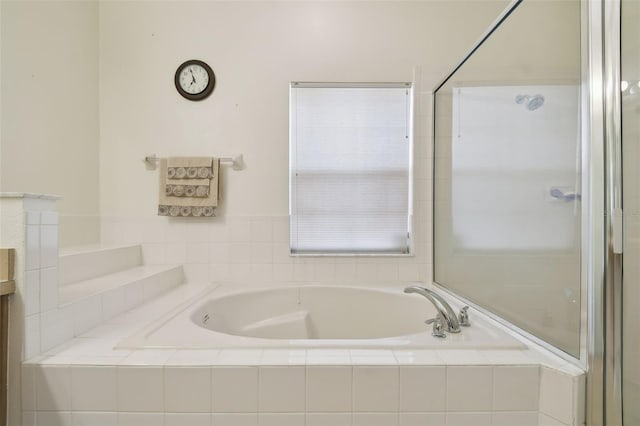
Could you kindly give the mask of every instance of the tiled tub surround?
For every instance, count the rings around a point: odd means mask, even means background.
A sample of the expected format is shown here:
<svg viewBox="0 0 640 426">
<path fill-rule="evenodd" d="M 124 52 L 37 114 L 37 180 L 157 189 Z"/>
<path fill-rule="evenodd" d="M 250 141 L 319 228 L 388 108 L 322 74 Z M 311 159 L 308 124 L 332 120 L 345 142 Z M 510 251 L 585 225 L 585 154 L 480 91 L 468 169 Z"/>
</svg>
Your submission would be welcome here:
<svg viewBox="0 0 640 426">
<path fill-rule="evenodd" d="M 136 309 L 121 315 L 55 349 L 23 364 L 23 426 L 137 425 L 222 426 L 246 425 L 259 426 L 415 426 L 419 425 L 508 426 L 562 426 L 583 424 L 584 379 L 581 371 L 536 347 L 512 350 L 441 349 L 421 350 L 381 349 L 220 349 L 198 350 L 179 349 L 133 350 L 113 349 L 116 343 L 163 313 L 201 293 L 207 286 L 186 284 Z"/>
</svg>

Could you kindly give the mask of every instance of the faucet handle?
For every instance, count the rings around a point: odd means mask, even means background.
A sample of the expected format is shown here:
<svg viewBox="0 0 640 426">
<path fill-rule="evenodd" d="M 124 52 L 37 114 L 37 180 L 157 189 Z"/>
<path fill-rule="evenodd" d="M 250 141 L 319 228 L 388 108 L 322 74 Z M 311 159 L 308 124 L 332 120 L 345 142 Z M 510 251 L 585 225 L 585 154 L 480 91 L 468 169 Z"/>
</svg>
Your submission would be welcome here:
<svg viewBox="0 0 640 426">
<path fill-rule="evenodd" d="M 442 319 L 439 315 L 434 318 L 429 319 L 425 321 L 425 324 L 433 324 L 432 335 L 433 336 L 439 338 L 446 338 L 442 321 Z"/>
<path fill-rule="evenodd" d="M 459 317 L 459 321 L 461 326 L 465 326 L 467 327 L 471 325 L 470 321 L 469 320 L 469 316 L 468 312 L 469 306 L 465 306 L 460 310 Z"/>
</svg>

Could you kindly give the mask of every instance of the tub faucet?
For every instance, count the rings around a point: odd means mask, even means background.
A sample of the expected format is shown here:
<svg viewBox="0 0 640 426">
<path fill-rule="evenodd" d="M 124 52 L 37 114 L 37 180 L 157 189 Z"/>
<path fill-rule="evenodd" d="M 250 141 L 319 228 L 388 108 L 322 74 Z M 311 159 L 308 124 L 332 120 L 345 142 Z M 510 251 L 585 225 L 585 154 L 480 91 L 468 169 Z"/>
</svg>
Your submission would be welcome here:
<svg viewBox="0 0 640 426">
<path fill-rule="evenodd" d="M 404 289 L 404 293 L 417 293 L 428 299 L 434 306 L 438 312 L 438 316 L 442 319 L 445 330 L 451 333 L 459 333 L 461 330 L 459 321 L 457 316 L 451 307 L 441 296 L 429 289 L 419 286 L 411 286 Z"/>
</svg>

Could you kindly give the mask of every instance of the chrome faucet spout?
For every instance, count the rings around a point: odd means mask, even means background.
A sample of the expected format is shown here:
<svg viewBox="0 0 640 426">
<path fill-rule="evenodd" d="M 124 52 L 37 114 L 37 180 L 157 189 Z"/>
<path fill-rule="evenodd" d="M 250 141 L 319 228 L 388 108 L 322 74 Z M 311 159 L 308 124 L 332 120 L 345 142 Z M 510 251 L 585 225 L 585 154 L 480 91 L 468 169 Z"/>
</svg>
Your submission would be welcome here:
<svg viewBox="0 0 640 426">
<path fill-rule="evenodd" d="M 459 333 L 461 330 L 459 321 L 457 316 L 449 304 L 438 294 L 424 287 L 418 286 L 411 286 L 404 289 L 404 293 L 416 293 L 421 295 L 428 299 L 434 306 L 444 322 L 445 330 L 451 333 Z"/>
</svg>

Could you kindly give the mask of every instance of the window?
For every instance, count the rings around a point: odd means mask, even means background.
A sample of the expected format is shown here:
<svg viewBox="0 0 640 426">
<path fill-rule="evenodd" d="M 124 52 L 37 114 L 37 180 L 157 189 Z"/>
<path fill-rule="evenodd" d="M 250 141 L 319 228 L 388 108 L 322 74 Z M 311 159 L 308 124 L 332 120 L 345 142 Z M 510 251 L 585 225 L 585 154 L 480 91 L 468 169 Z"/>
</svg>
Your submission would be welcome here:
<svg viewBox="0 0 640 426">
<path fill-rule="evenodd" d="M 292 254 L 406 254 L 410 252 L 411 219 L 412 87 L 410 83 L 386 84 L 338 84 L 292 83 L 290 95 L 290 205 L 291 235 L 290 244 Z"/>
</svg>

